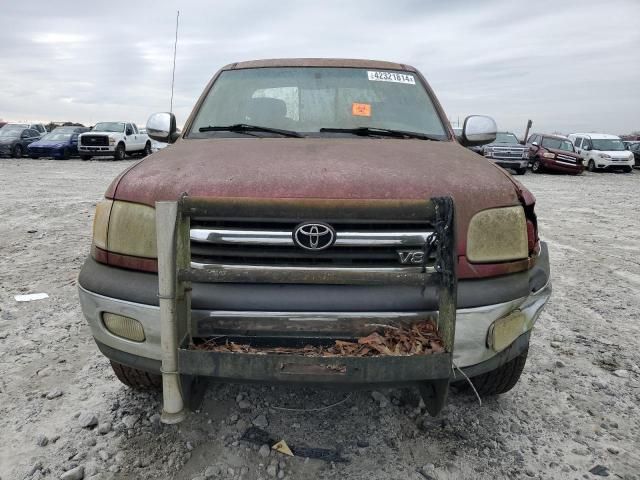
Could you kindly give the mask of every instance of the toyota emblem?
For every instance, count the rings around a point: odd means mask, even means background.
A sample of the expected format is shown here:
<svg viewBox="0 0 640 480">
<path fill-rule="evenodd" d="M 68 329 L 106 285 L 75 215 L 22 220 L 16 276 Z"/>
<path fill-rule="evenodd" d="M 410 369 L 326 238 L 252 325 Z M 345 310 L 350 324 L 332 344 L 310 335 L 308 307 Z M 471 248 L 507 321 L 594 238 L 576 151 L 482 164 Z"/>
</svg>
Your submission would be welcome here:
<svg viewBox="0 0 640 480">
<path fill-rule="evenodd" d="M 293 239 L 295 244 L 303 249 L 317 251 L 326 249 L 333 245 L 336 236 L 335 231 L 329 224 L 315 222 L 317 223 L 302 223 L 296 227 L 293 233 Z"/>
</svg>

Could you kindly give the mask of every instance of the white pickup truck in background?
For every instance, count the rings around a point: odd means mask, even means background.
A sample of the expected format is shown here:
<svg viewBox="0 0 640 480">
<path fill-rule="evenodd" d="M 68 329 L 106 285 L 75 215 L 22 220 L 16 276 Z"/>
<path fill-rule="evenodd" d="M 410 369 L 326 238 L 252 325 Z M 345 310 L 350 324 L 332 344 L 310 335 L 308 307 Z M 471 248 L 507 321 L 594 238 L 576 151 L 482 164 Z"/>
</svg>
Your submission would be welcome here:
<svg viewBox="0 0 640 480">
<path fill-rule="evenodd" d="M 88 160 L 94 156 L 113 156 L 115 160 L 122 160 L 128 155 L 141 154 L 143 157 L 151 153 L 151 141 L 147 134 L 141 132 L 133 122 L 98 122 L 91 131 L 80 135 L 78 141 L 78 149 L 81 159 Z"/>
</svg>

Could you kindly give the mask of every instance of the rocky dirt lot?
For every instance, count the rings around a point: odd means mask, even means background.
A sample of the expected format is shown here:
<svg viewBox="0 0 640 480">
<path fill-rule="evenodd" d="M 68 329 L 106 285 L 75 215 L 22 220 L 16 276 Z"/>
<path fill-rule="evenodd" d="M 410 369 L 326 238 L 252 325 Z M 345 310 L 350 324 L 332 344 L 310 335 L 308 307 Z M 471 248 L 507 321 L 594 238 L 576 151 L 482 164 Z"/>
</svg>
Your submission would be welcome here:
<svg viewBox="0 0 640 480">
<path fill-rule="evenodd" d="M 469 394 L 453 393 L 442 416 L 433 420 L 420 407 L 412 390 L 351 393 L 279 387 L 221 385 L 208 389 L 202 408 L 177 427 L 159 424 L 160 395 L 131 392 L 116 380 L 106 359 L 98 353 L 77 302 L 75 279 L 89 248 L 93 208 L 112 178 L 131 162 L 41 161 L 0 159 L 0 479 L 83 478 L 112 479 L 318 479 L 327 478 L 364 479 L 559 478 L 640 478 L 640 294 L 640 174 L 585 174 L 579 177 L 528 174 L 520 179 L 537 195 L 542 237 L 550 244 L 555 292 L 536 328 L 525 373 L 515 390 L 497 399 L 484 399 L 481 407 Z M 274 437 L 295 445 L 341 449 L 345 463 L 283 456 L 239 439 L 252 423 L 261 426 Z M 15 294 L 46 292 L 50 298 L 24 303 L 15 302 Z M 339 405 L 324 410 L 303 412 L 283 409 L 321 409 L 343 400 Z"/>
</svg>

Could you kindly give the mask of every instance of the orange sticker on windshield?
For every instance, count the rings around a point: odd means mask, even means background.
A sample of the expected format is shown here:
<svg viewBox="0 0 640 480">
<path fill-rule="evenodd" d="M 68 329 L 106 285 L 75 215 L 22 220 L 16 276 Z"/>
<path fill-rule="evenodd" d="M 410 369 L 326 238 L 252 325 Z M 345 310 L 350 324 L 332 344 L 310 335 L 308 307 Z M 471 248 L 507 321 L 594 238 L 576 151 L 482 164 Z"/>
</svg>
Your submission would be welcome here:
<svg viewBox="0 0 640 480">
<path fill-rule="evenodd" d="M 352 115 L 354 116 L 358 116 L 371 117 L 371 106 L 370 104 L 358 103 L 353 103 L 352 106 Z"/>
</svg>

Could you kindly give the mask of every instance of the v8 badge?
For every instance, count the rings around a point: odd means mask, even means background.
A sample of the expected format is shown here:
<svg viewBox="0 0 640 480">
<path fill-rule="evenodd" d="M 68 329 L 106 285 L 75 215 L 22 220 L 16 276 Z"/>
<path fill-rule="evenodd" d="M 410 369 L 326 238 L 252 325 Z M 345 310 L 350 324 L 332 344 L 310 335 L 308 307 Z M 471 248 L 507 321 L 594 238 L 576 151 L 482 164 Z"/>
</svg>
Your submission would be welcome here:
<svg viewBox="0 0 640 480">
<path fill-rule="evenodd" d="M 399 257 L 400 263 L 404 265 L 422 265 L 424 258 L 424 252 L 421 250 L 398 250 L 397 252 Z"/>
</svg>

